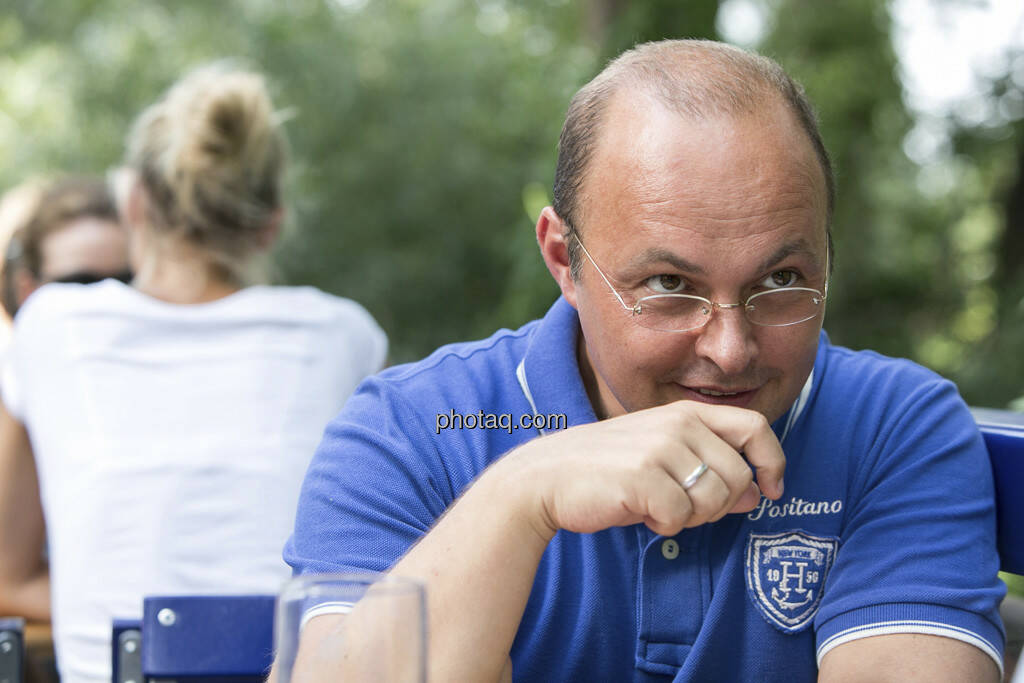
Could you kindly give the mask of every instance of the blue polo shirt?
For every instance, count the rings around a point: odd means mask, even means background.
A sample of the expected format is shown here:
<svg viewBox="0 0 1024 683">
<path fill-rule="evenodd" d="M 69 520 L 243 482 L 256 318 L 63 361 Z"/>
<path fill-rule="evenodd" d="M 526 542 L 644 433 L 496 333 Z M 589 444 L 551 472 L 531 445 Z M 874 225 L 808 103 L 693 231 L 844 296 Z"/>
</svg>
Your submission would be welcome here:
<svg viewBox="0 0 1024 683">
<path fill-rule="evenodd" d="M 888 633 L 919 633 L 946 636 L 978 646 L 1001 666 L 1004 634 L 997 607 L 1006 589 L 997 577 L 993 483 L 987 455 L 973 419 L 951 383 L 911 362 L 832 346 L 822 332 L 812 374 L 795 406 L 773 425 L 787 455 L 786 492 L 780 501 L 762 500 L 758 508 L 665 538 L 638 524 L 589 534 L 558 532 L 542 558 L 511 654 L 515 680 L 716 681 L 815 681 L 820 658 L 831 648 L 857 638 Z M 575 362 L 579 319 L 570 305 L 560 298 L 544 318 L 514 331 L 502 330 L 483 341 L 445 346 L 421 362 L 395 367 L 365 381 L 327 430 L 304 481 L 294 534 L 284 550 L 296 573 L 389 569 L 490 463 L 538 434 L 535 423 L 585 424 L 596 420 Z"/>
</svg>

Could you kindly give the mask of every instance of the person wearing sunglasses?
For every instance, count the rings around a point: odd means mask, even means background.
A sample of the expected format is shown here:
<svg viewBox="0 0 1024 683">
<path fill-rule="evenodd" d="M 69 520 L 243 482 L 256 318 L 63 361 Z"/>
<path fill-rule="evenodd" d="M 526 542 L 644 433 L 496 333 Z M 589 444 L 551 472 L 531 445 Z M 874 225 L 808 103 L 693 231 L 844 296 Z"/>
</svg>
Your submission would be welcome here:
<svg viewBox="0 0 1024 683">
<path fill-rule="evenodd" d="M 997 607 L 1006 589 L 999 580 L 992 476 L 980 433 L 954 385 L 919 365 L 832 345 L 822 328 L 832 282 L 833 174 L 810 103 L 779 64 L 721 43 L 679 40 L 640 45 L 622 55 L 574 96 L 560 137 L 553 205 L 542 209 L 535 230 L 542 257 L 562 294 L 543 319 L 480 341 L 443 347 L 420 363 L 392 368 L 367 381 L 328 428 L 307 476 L 286 558 L 298 574 L 331 570 L 387 570 L 425 583 L 429 615 L 429 678 L 440 681 L 997 681 L 1005 641 Z"/>
<path fill-rule="evenodd" d="M 44 284 L 51 282 L 89 284 L 112 278 L 128 283 L 133 277 L 128 262 L 128 233 L 120 223 L 114 201 L 102 179 L 85 176 L 72 176 L 49 182 L 36 193 L 32 209 L 21 227 L 11 237 L 5 252 L 0 298 L 7 313 L 12 319 L 31 293 Z"/>
</svg>

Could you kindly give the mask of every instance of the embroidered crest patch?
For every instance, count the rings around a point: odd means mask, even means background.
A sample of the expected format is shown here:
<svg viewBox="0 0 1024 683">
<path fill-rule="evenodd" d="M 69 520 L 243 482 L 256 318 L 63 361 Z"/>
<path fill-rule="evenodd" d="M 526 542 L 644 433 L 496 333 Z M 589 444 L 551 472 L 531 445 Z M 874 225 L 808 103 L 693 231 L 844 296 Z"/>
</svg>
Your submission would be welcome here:
<svg viewBox="0 0 1024 683">
<path fill-rule="evenodd" d="M 833 564 L 838 546 L 838 539 L 833 537 L 818 537 L 799 531 L 769 534 L 750 534 L 746 550 L 746 583 L 748 594 L 755 605 L 772 625 L 787 633 L 794 633 L 803 629 L 810 623 L 819 607 L 827 575 Z"/>
</svg>

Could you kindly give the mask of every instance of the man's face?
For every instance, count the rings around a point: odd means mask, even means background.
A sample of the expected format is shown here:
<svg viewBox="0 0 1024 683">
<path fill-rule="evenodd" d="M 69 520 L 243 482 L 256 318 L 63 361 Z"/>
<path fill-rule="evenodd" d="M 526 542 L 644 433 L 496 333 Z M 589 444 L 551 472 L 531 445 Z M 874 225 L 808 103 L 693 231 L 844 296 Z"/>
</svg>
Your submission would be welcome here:
<svg viewBox="0 0 1024 683">
<path fill-rule="evenodd" d="M 75 220 L 46 236 L 41 243 L 41 281 L 46 282 L 73 277 L 91 275 L 98 279 L 121 275 L 129 269 L 127 235 L 126 230 L 119 225 L 99 218 L 88 217 Z"/>
<path fill-rule="evenodd" d="M 823 289 L 826 265 L 826 197 L 823 175 L 809 141 L 780 103 L 765 103 L 759 113 L 695 121 L 685 119 L 643 96 L 622 92 L 611 101 L 584 186 L 579 229 L 584 245 L 630 306 L 641 297 L 658 293 L 692 293 L 722 304 L 743 302 L 752 294 L 782 285 Z M 740 308 L 716 309 L 705 327 L 685 332 L 654 331 L 641 326 L 621 306 L 590 262 L 583 256 L 581 278 L 564 293 L 579 312 L 582 336 L 578 359 L 596 411 L 611 416 L 683 399 L 750 408 L 775 421 L 791 406 L 813 366 L 822 315 L 786 328 L 751 325 Z"/>
</svg>

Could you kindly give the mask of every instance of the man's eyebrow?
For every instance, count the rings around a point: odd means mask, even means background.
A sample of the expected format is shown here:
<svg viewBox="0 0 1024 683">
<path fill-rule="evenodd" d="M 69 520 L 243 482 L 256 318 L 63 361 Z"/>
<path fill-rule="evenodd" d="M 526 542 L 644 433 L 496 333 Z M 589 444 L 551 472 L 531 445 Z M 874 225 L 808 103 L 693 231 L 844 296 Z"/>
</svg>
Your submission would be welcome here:
<svg viewBox="0 0 1024 683">
<path fill-rule="evenodd" d="M 816 254 L 807 241 L 802 238 L 797 240 L 783 245 L 761 263 L 758 269 L 760 271 L 766 271 L 783 260 L 795 254 L 816 257 Z"/>
<path fill-rule="evenodd" d="M 671 265 L 676 269 L 680 271 L 700 275 L 705 275 L 706 271 L 703 267 L 699 265 L 682 258 L 675 254 L 662 248 L 652 247 L 642 252 L 637 259 L 630 264 L 632 268 L 641 268 L 656 263 L 667 263 Z"/>
</svg>

